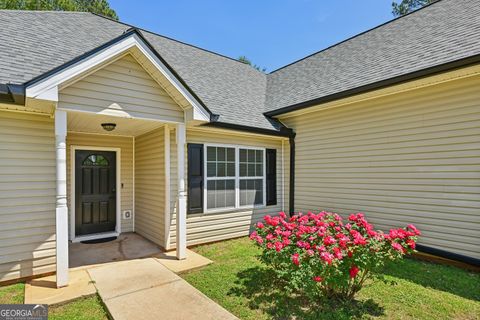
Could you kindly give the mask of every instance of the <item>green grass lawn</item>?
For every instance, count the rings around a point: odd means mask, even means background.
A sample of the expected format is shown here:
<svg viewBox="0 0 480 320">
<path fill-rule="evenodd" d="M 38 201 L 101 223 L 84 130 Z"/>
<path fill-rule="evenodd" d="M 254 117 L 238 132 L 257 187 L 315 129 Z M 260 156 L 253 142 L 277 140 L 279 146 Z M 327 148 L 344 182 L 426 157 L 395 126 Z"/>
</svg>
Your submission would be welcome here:
<svg viewBox="0 0 480 320">
<path fill-rule="evenodd" d="M 107 314 L 99 297 L 97 296 L 93 296 L 91 297 L 81 298 L 71 302 L 59 306 L 49 307 L 49 319 L 58 320 L 101 320 L 108 319 Z M 0 288 L 0 304 L 21 304 L 24 300 L 24 284 L 22 283 L 1 287 Z"/>
<path fill-rule="evenodd" d="M 196 271 L 182 275 L 191 284 L 241 319 L 360 319 L 369 318 L 394 319 L 480 319 L 480 275 L 462 270 L 458 268 L 410 259 L 405 259 L 399 263 L 388 265 L 384 272 L 387 278 L 396 282 L 394 286 L 378 282 L 370 283 L 360 291 L 355 302 L 342 304 L 314 301 L 309 301 L 304 297 L 288 295 L 280 286 L 276 286 L 273 274 L 255 258 L 258 250 L 246 237 L 197 247 L 195 251 L 214 261 L 212 265 Z"/>
</svg>

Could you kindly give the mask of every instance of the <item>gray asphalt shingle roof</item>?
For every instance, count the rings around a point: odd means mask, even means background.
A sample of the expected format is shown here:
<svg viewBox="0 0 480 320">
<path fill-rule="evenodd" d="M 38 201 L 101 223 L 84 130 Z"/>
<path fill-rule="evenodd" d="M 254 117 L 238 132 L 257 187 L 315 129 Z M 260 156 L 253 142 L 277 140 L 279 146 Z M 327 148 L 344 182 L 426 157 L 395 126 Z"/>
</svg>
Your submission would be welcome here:
<svg viewBox="0 0 480 320">
<path fill-rule="evenodd" d="M 352 38 L 271 73 L 267 77 L 267 88 L 266 110 L 270 111 L 316 99 L 398 76 L 480 54 L 480 0 L 442 0 L 411 14 L 395 20 Z"/>
<path fill-rule="evenodd" d="M 0 10 L 0 83 L 22 84 L 79 56 L 121 35 L 132 27 L 89 13 L 75 12 L 13 11 Z M 212 112 L 220 116 L 217 121 L 243 125 L 247 122 L 250 126 L 268 129 L 278 129 L 278 124 L 263 116 L 266 85 L 266 75 L 238 61 L 161 36 L 145 31 L 141 31 L 142 35 L 179 75 Z"/>
<path fill-rule="evenodd" d="M 266 129 L 279 129 L 278 123 L 265 117 L 263 113 L 316 99 L 398 76 L 480 54 L 480 8 L 478 0 L 442 0 L 419 11 L 388 23 L 298 61 L 266 75 L 233 59 L 143 30 L 141 33 L 211 111 L 220 116 L 217 121 Z M 88 13 L 72 12 L 0 11 L 0 83 L 22 84 L 86 53 L 121 35 L 131 26 Z"/>
</svg>

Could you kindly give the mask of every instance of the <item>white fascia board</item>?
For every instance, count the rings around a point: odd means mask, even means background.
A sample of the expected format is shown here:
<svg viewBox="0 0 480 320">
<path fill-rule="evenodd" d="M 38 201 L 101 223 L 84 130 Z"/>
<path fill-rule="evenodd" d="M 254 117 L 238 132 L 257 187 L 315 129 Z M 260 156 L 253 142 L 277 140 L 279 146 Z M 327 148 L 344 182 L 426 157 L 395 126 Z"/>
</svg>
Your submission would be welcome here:
<svg viewBox="0 0 480 320">
<path fill-rule="evenodd" d="M 34 83 L 26 88 L 26 97 L 32 99 L 46 100 L 54 102 L 58 102 L 58 89 L 61 85 L 86 72 L 97 66 L 102 64 L 134 47 L 138 48 L 172 84 L 184 97 L 192 106 L 195 110 L 194 114 L 195 120 L 206 121 L 210 120 L 209 112 L 198 102 L 182 84 L 170 71 L 162 61 L 152 52 L 144 41 L 137 35 L 137 34 L 133 34 L 115 43 L 108 47 L 68 67 L 57 72 L 46 78 Z"/>
</svg>

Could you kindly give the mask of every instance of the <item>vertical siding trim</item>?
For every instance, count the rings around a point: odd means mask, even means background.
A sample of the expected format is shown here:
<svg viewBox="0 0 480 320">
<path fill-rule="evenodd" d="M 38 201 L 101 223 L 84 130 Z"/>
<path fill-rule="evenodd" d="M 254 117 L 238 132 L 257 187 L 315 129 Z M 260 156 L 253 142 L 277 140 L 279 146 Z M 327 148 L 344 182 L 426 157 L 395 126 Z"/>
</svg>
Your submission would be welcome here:
<svg viewBox="0 0 480 320">
<path fill-rule="evenodd" d="M 133 184 L 132 189 L 132 232 L 135 232 L 135 136 L 133 136 L 132 139 L 132 172 L 133 174 L 132 181 Z"/>
<path fill-rule="evenodd" d="M 165 213 L 164 217 L 165 221 L 165 235 L 164 233 L 165 241 L 165 248 L 169 249 L 170 245 L 170 234 L 169 236 L 170 228 L 170 213 L 171 215 L 170 208 L 170 128 L 165 124 L 164 131 L 164 154 L 165 176 Z"/>
</svg>

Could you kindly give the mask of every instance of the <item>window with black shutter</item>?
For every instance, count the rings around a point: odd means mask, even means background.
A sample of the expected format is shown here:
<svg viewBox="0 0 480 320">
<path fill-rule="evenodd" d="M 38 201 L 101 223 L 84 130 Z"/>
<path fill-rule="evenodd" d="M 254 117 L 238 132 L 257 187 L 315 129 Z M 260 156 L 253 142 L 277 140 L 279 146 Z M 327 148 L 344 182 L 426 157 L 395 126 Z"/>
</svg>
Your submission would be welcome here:
<svg viewBox="0 0 480 320">
<path fill-rule="evenodd" d="M 203 191 L 204 187 L 203 183 L 203 169 L 204 167 L 203 144 L 188 144 L 188 209 L 188 213 L 199 213 L 203 212 Z"/>
<path fill-rule="evenodd" d="M 266 149 L 266 205 L 277 205 L 277 199 L 276 170 L 276 149 Z"/>
</svg>

